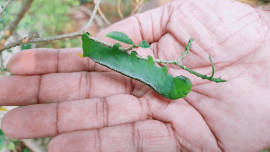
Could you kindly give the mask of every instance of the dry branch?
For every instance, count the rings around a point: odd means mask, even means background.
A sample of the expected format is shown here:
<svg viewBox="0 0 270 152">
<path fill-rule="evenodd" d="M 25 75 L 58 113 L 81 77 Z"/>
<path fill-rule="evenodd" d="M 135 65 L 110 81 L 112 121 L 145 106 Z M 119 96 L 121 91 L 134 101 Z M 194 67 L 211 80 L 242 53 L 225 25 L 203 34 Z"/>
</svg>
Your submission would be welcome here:
<svg viewBox="0 0 270 152">
<path fill-rule="evenodd" d="M 107 19 L 103 13 L 99 6 L 98 7 L 98 11 L 103 20 L 107 23 L 105 24 L 111 24 Z M 97 0 L 94 0 L 94 3 L 97 4 L 96 1 Z"/>
<path fill-rule="evenodd" d="M 42 146 L 35 141 L 36 140 L 30 139 L 21 139 L 22 142 L 30 149 L 34 152 L 46 152 L 42 147 Z"/>
<path fill-rule="evenodd" d="M 9 26 L 7 26 L 4 30 L 4 35 L 1 39 L 0 48 L 1 51 L 3 47 L 8 38 L 10 37 L 20 22 L 23 17 L 24 17 L 26 12 L 28 11 L 32 4 L 34 0 L 25 0 L 24 3 L 23 3 L 21 8 L 18 13 L 15 17 L 11 22 Z"/>
<path fill-rule="evenodd" d="M 121 0 L 118 0 L 117 8 L 119 16 L 123 19 L 123 16 L 121 10 L 121 6 L 120 8 L 121 4 Z"/>
<path fill-rule="evenodd" d="M 87 28 L 91 26 L 89 25 L 91 25 L 93 21 L 98 8 L 99 8 L 99 3 L 100 5 L 101 0 L 97 0 L 99 1 L 95 2 L 95 7 L 93 11 L 93 13 L 89 21 L 86 26 L 82 29 L 83 34 Z"/>
<path fill-rule="evenodd" d="M 93 14 L 94 13 L 85 6 L 81 5 L 82 6 L 78 6 L 77 9 L 81 11 L 86 14 L 86 15 L 91 17 Z M 94 19 L 95 19 L 97 24 L 100 28 L 104 28 L 104 23 L 102 19 L 99 15 L 96 14 L 94 17 Z"/>
<path fill-rule="evenodd" d="M 66 34 L 55 36 L 42 38 L 38 38 L 28 39 L 26 42 L 27 37 L 21 39 L 15 42 L 5 45 L 0 52 L 7 49 L 20 45 L 26 43 L 35 43 L 46 42 L 51 41 L 58 40 L 66 38 L 71 38 L 77 36 L 81 36 L 83 34 L 82 31 L 78 31 L 80 32 L 77 32 Z"/>
<path fill-rule="evenodd" d="M 96 4 L 91 17 L 89 21 L 85 27 L 80 31 L 72 33 L 66 34 L 55 36 L 43 38 L 32 38 L 26 41 L 25 42 L 26 38 L 21 39 L 17 41 L 6 45 L 2 48 L 1 46 L 0 48 L 0 52 L 1 52 L 7 49 L 20 45 L 24 43 L 35 43 L 46 42 L 51 41 L 58 40 L 66 38 L 71 38 L 77 36 L 81 36 L 85 31 L 92 23 L 95 15 L 97 11 L 98 5 L 99 5 L 101 0 L 98 0 Z M 34 1 L 32 0 L 25 0 L 28 1 Z"/>
<path fill-rule="evenodd" d="M 2 13 L 6 7 L 10 4 L 11 0 L 8 0 L 8 1 L 3 8 L 3 10 L 0 5 L 0 9 L 0 20 L 1 18 Z"/>
<path fill-rule="evenodd" d="M 132 11 L 130 15 L 130 16 L 135 14 L 136 12 L 142 4 L 143 4 L 144 0 L 140 0 L 142 1 L 138 2 L 134 9 Z"/>
</svg>

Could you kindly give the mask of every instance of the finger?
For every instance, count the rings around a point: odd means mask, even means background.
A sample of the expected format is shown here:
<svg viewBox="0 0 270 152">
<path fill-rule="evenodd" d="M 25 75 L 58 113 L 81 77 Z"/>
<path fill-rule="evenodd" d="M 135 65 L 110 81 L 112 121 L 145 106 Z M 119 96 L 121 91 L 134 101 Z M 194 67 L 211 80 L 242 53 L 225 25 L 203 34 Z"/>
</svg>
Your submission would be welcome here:
<svg viewBox="0 0 270 152">
<path fill-rule="evenodd" d="M 90 129 L 101 128 L 115 125 L 124 124 L 147 119 L 148 112 L 146 106 L 142 106 L 140 100 L 134 96 L 128 95 L 116 95 L 111 97 L 103 98 L 99 98 L 84 100 L 72 101 L 48 104 L 32 105 L 15 109 L 7 113 L 2 120 L 1 127 L 3 131 L 8 137 L 13 138 L 33 138 L 51 136 L 55 136 L 63 133 L 77 130 Z"/>
<path fill-rule="evenodd" d="M 60 135 L 51 140 L 48 146 L 48 152 L 60 151 L 70 152 L 74 150 L 84 152 L 108 151 L 113 152 L 119 151 L 123 152 L 148 151 L 162 151 L 171 152 L 182 151 L 183 149 L 177 142 L 174 136 L 172 129 L 165 124 L 158 121 L 152 120 L 148 120 L 146 121 L 123 125 L 105 128 L 95 130 L 91 130 L 79 131 Z"/>
<path fill-rule="evenodd" d="M 16 53 L 11 57 L 7 65 L 7 70 L 14 74 L 27 75 L 41 74 L 54 73 L 76 72 L 83 71 L 100 71 L 98 72 L 107 71 L 113 71 L 101 65 L 96 63 L 88 58 L 82 58 L 78 56 L 78 53 L 82 53 L 82 48 L 62 49 L 51 49 L 39 48 L 37 49 L 31 49 Z"/>
<path fill-rule="evenodd" d="M 111 95 L 118 94 L 129 94 L 132 90 L 132 85 L 130 79 L 124 76 L 114 72 L 79 72 L 75 73 L 57 73 L 38 76 L 17 76 L 19 75 L 8 76 L 0 79 L 0 85 L 2 89 L 0 89 L 0 106 L 7 105 L 5 106 L 18 105 L 26 105 L 40 103 L 45 103 L 66 101 L 75 100 L 106 97 Z"/>
</svg>

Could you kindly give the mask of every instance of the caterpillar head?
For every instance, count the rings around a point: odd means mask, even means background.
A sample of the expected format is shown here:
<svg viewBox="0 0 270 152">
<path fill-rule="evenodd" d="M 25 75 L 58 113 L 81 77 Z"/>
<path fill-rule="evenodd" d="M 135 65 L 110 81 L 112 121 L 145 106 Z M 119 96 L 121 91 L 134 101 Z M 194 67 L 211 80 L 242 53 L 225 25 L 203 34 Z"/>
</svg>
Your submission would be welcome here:
<svg viewBox="0 0 270 152">
<path fill-rule="evenodd" d="M 170 98 L 173 99 L 177 99 L 185 97 L 190 91 L 192 87 L 192 83 L 191 83 L 190 79 L 184 76 L 181 75 L 176 77 L 173 80 L 173 81 L 170 93 Z"/>
</svg>

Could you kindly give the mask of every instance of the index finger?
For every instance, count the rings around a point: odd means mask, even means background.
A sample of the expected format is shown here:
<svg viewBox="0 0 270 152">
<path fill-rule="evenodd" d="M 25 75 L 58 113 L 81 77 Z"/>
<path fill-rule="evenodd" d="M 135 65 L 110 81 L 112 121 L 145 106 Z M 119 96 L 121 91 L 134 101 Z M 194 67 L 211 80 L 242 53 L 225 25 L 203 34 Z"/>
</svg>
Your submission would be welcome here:
<svg viewBox="0 0 270 152">
<path fill-rule="evenodd" d="M 77 55 L 80 51 L 81 54 L 83 49 L 79 48 L 53 49 L 39 48 L 35 48 L 37 49 L 32 49 L 23 51 L 15 54 L 11 57 L 7 65 L 7 70 L 14 74 L 27 75 L 43 74 L 54 73 L 76 72 L 83 71 L 88 71 L 107 72 L 112 70 L 107 68 L 96 63 L 88 58 L 82 58 Z"/>
</svg>

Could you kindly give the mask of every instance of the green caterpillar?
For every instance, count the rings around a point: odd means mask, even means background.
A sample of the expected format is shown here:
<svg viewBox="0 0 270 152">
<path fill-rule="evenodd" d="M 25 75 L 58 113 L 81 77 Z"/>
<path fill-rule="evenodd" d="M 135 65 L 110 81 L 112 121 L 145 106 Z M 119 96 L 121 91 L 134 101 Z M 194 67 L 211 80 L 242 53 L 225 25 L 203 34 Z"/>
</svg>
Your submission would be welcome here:
<svg viewBox="0 0 270 152">
<path fill-rule="evenodd" d="M 129 77 L 140 81 L 148 85 L 158 93 L 163 96 L 167 98 L 173 99 L 177 99 L 185 97 L 190 91 L 192 87 L 192 84 L 189 78 L 185 77 L 181 75 L 176 77 L 168 74 L 167 66 L 160 67 L 156 66 L 153 60 L 152 56 L 148 56 L 147 60 L 142 60 L 136 57 L 137 53 L 136 51 L 132 51 L 131 56 L 123 52 L 118 48 L 122 46 L 118 43 L 114 44 L 113 47 L 108 47 L 103 45 L 88 38 L 89 33 L 84 33 L 82 36 L 83 57 L 88 57 L 96 62 L 113 70 Z"/>
</svg>

